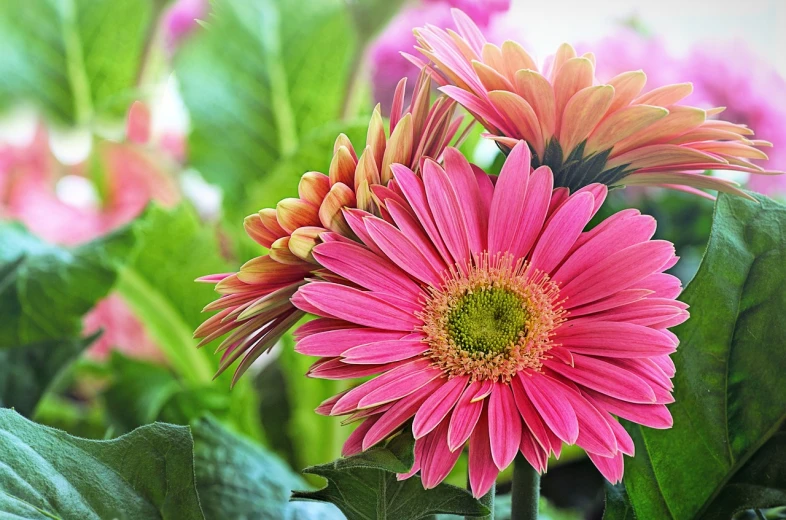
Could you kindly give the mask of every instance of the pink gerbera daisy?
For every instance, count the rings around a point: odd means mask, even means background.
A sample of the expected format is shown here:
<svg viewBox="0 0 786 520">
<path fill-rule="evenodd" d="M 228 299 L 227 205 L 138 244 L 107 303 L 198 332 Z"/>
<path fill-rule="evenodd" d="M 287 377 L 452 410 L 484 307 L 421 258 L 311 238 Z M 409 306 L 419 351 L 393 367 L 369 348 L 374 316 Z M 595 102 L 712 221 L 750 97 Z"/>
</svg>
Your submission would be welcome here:
<svg viewBox="0 0 786 520">
<path fill-rule="evenodd" d="M 531 56 L 517 43 L 508 40 L 500 47 L 487 42 L 480 30 L 463 12 L 453 9 L 457 33 L 432 26 L 416 29 L 418 48 L 429 62 L 410 56 L 411 61 L 432 72 L 433 77 L 443 85 L 440 90 L 460 103 L 478 119 L 506 152 L 520 139 L 526 140 L 532 149 L 535 164 L 549 165 L 554 172 L 556 185 L 575 189 L 597 182 L 609 185 L 654 185 L 706 195 L 701 189 L 712 189 L 747 196 L 729 181 L 704 175 L 705 170 L 731 170 L 756 174 L 771 173 L 750 161 L 767 158 L 761 147 L 772 146 L 770 142 L 752 139 L 753 131 L 744 125 L 708 118 L 723 111 L 723 107 L 704 110 L 679 103 L 693 91 L 690 83 L 667 85 L 644 93 L 647 77 L 641 70 L 625 72 L 600 85 L 595 78 L 595 57 L 591 52 L 578 57 L 571 45 L 563 44 L 543 69 L 539 70 Z"/>
<path fill-rule="evenodd" d="M 334 379 L 373 377 L 368 381 L 325 402 L 317 411 L 332 415 L 349 415 L 348 421 L 363 420 L 344 445 L 344 455 L 360 452 L 397 433 L 409 420 L 416 441 L 413 474 L 420 470 L 424 487 L 433 488 L 448 475 L 465 445 L 469 443 L 469 478 L 474 496 L 483 496 L 520 451 L 536 470 L 544 472 L 550 453 L 559 456 L 563 442 L 581 446 L 608 480 L 618 482 L 623 474 L 623 454 L 633 455 L 633 442 L 614 416 L 659 429 L 673 424 L 665 404 L 670 403 L 674 366 L 669 358 L 679 340 L 666 329 L 687 319 L 686 306 L 675 299 L 681 288 L 678 279 L 663 272 L 676 262 L 672 243 L 652 239 L 656 221 L 633 210 L 622 211 L 587 232 L 582 231 L 603 202 L 608 188 L 596 183 L 570 194 L 566 188 L 553 189 L 553 174 L 547 165 L 531 170 L 531 153 L 524 141 L 513 148 L 498 179 L 469 164 L 457 150 L 448 147 L 444 155 L 445 168 L 426 159 L 420 178 L 404 165 L 393 166 L 396 194 L 385 201 L 385 219 L 354 208 L 345 210 L 346 219 L 361 243 L 327 232 L 312 253 L 323 269 L 322 281 L 312 281 L 299 288 L 292 301 L 299 309 L 320 316 L 296 330 L 297 352 L 322 357 L 309 371 L 311 377 Z"/>
</svg>

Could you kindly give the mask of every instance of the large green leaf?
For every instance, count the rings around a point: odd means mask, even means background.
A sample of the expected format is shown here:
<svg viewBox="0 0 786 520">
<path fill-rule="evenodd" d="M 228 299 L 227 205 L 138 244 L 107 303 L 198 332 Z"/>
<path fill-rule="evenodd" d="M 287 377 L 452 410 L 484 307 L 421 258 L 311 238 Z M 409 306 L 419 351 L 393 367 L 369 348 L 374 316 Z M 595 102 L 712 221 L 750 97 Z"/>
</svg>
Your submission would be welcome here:
<svg viewBox="0 0 786 520">
<path fill-rule="evenodd" d="M 127 257 L 135 242 L 133 230 L 127 228 L 73 250 L 46 244 L 15 224 L 2 224 L 0 228 L 0 347 L 0 406 L 17 408 L 24 415 L 30 415 L 41 397 L 59 373 L 73 361 L 98 335 L 81 338 L 83 315 L 108 293 L 115 281 L 118 264 Z"/>
<path fill-rule="evenodd" d="M 123 114 L 132 96 L 129 91 L 135 85 L 146 40 L 151 34 L 155 0 L 37 0 L 33 1 L 5 1 L 0 4 L 0 68 L 0 105 L 19 100 L 32 101 L 57 123 L 72 125 L 91 122 L 94 116 L 117 116 Z"/>
<path fill-rule="evenodd" d="M 676 331 L 682 342 L 674 358 L 677 369 L 674 392 L 676 402 L 669 406 L 675 421 L 671 430 L 654 430 L 632 426 L 631 431 L 636 443 L 636 457 L 626 461 L 625 485 L 630 502 L 638 519 L 659 518 L 721 518 L 743 508 L 764 507 L 786 503 L 786 464 L 782 433 L 778 433 L 786 417 L 786 347 L 786 207 L 758 194 L 755 202 L 722 194 L 717 201 L 712 232 L 702 265 L 681 299 L 691 305 L 691 318 Z M 615 512 L 607 512 L 607 518 L 623 518 Z"/>
<path fill-rule="evenodd" d="M 195 485 L 192 438 L 188 428 L 162 424 L 148 425 L 113 441 L 94 441 L 77 438 L 60 431 L 30 422 L 11 410 L 2 409 L 0 415 L 0 518 L 100 520 L 104 519 L 137 520 L 151 519 L 194 520 L 203 518 Z"/>
<path fill-rule="evenodd" d="M 478 517 L 489 515 L 489 510 L 466 490 L 443 483 L 430 490 L 424 490 L 419 478 L 415 477 L 399 481 L 396 474 L 408 472 L 414 463 L 414 440 L 408 431 L 395 437 L 385 446 L 375 447 L 354 456 L 339 459 L 331 463 L 307 468 L 304 472 L 327 478 L 327 486 L 317 491 L 300 491 L 293 493 L 293 498 L 301 500 L 315 500 L 335 503 L 350 520 L 391 519 L 400 520 L 412 520 L 425 518 L 439 513 Z"/>
<path fill-rule="evenodd" d="M 340 0 L 261 0 L 257 2 L 238 0 L 217 0 L 204 30 L 189 41 L 180 51 L 175 62 L 183 97 L 192 121 L 189 149 L 192 163 L 207 179 L 223 186 L 231 200 L 241 199 L 247 182 L 270 171 L 278 160 L 295 152 L 300 141 L 311 131 L 340 117 L 358 44 L 347 3 Z"/>
<path fill-rule="evenodd" d="M 172 210 L 152 207 L 137 225 L 139 238 L 138 251 L 133 260 L 121 270 L 116 289 L 141 320 L 149 334 L 164 352 L 172 368 L 186 391 L 197 391 L 208 386 L 229 397 L 231 374 L 224 374 L 213 382 L 213 376 L 218 365 L 218 357 L 208 350 L 195 348 L 198 342 L 193 339 L 193 332 L 207 315 L 201 313 L 202 308 L 217 296 L 211 285 L 193 282 L 197 278 L 207 274 L 230 271 L 232 267 L 220 256 L 217 227 L 201 223 L 191 206 L 183 205 Z M 241 380 L 231 393 L 231 398 L 227 402 L 227 416 L 235 426 L 248 435 L 260 439 L 262 435 L 259 419 L 256 415 L 257 403 L 250 381 Z"/>
<path fill-rule="evenodd" d="M 217 421 L 204 417 L 193 425 L 197 486 L 206 518 L 217 518 L 275 520 L 285 519 L 290 520 L 337 520 L 343 517 L 336 508 L 330 505 L 313 503 L 309 504 L 288 502 L 292 489 L 303 489 L 306 483 L 277 457 L 245 439 L 225 429 Z"/>
<path fill-rule="evenodd" d="M 60 372 L 69 365 L 100 335 L 95 334 L 88 337 L 47 341 L 0 350 L 0 407 L 12 407 L 24 416 L 30 417 L 44 393 Z"/>
</svg>

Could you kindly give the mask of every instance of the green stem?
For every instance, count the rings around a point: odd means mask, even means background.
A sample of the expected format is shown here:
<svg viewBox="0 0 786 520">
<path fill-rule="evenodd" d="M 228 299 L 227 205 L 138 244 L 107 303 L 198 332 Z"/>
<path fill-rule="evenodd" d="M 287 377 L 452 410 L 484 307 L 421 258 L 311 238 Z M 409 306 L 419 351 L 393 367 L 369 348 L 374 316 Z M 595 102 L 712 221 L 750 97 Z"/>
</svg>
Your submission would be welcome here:
<svg viewBox="0 0 786 520">
<path fill-rule="evenodd" d="M 537 472 L 526 460 L 519 452 L 514 462 L 514 470 L 512 488 L 512 499 L 511 520 L 536 520 L 538 517 L 538 509 L 540 486 L 540 476 Z"/>
<path fill-rule="evenodd" d="M 192 336 L 192 330 L 183 320 L 181 316 L 164 297 L 143 278 L 132 269 L 125 266 L 119 270 L 115 288 L 145 326 L 146 330 L 159 346 L 172 366 L 185 380 L 198 385 L 212 382 L 213 368 L 205 354 L 196 348 L 196 342 Z"/>
</svg>

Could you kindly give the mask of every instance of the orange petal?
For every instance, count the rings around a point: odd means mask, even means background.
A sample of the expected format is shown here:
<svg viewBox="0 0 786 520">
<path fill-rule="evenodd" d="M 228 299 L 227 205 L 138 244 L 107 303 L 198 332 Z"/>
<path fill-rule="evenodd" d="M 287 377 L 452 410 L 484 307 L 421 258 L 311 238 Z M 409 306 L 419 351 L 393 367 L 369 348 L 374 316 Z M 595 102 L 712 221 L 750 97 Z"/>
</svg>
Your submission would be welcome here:
<svg viewBox="0 0 786 520">
<path fill-rule="evenodd" d="M 744 137 L 737 133 L 712 128 L 708 128 L 705 124 L 700 127 L 680 135 L 668 141 L 670 144 L 682 144 L 703 141 L 711 141 L 715 140 L 730 141 L 745 141 Z"/>
<path fill-rule="evenodd" d="M 374 153 L 369 145 L 365 149 L 358 162 L 354 177 L 354 185 L 356 191 L 361 182 L 365 181 L 369 184 L 380 184 L 381 181 L 377 164 Z M 353 184 L 348 184 L 352 186 Z"/>
<path fill-rule="evenodd" d="M 372 113 L 371 119 L 368 128 L 366 142 L 366 149 L 371 149 L 373 158 L 377 166 L 381 165 L 386 145 L 386 139 L 384 125 L 381 114 L 381 108 L 378 103 Z"/>
<path fill-rule="evenodd" d="M 670 107 L 668 115 L 636 133 L 620 141 L 616 144 L 612 153 L 612 157 L 645 145 L 664 143 L 676 136 L 680 135 L 700 127 L 706 119 L 706 113 L 702 110 L 697 108 L 677 105 Z"/>
<path fill-rule="evenodd" d="M 545 77 L 533 70 L 521 70 L 516 73 L 516 92 L 531 105 L 537 116 L 541 126 L 542 137 L 544 141 L 554 135 L 556 126 L 556 105 L 554 93 L 551 85 Z"/>
<path fill-rule="evenodd" d="M 477 54 L 462 36 L 458 34 L 454 31 L 448 28 L 446 31 L 464 58 L 468 61 L 478 60 L 481 58 Z"/>
<path fill-rule="evenodd" d="M 522 46 L 512 40 L 507 40 L 502 45 L 502 57 L 504 68 L 495 67 L 499 70 L 504 70 L 507 77 L 514 83 L 516 72 L 526 69 L 531 70 L 537 70 L 537 66 L 535 62 Z"/>
<path fill-rule="evenodd" d="M 501 49 L 492 43 L 485 43 L 482 49 L 482 62 L 488 66 L 500 72 L 505 71 L 505 64 Z"/>
<path fill-rule="evenodd" d="M 356 190 L 356 207 L 370 213 L 374 213 L 374 204 L 373 195 L 369 187 L 369 183 L 365 180 L 363 180 Z"/>
<path fill-rule="evenodd" d="M 325 228 L 313 226 L 308 226 L 297 229 L 292 235 L 289 242 L 289 249 L 294 255 L 301 259 L 309 262 L 316 263 L 311 253 L 313 248 L 320 242 L 319 238 L 321 234 L 327 231 Z"/>
<path fill-rule="evenodd" d="M 628 105 L 638 96 L 645 85 L 647 79 L 646 74 L 640 70 L 638 71 L 631 71 L 620 74 L 608 81 L 608 84 L 615 88 L 615 97 L 609 110 L 610 114 Z"/>
<path fill-rule="evenodd" d="M 279 263 L 269 256 L 265 255 L 252 259 L 244 264 L 236 276 L 238 280 L 247 284 L 270 286 L 282 285 L 302 278 L 312 267 L 302 262 L 296 265 Z M 229 277 L 221 282 L 226 281 L 233 277 Z"/>
<path fill-rule="evenodd" d="M 550 77 L 553 83 L 562 66 L 568 61 L 576 57 L 575 49 L 570 45 L 566 43 L 562 43 L 555 54 L 552 64 L 551 73 Z"/>
<path fill-rule="evenodd" d="M 726 164 L 725 160 L 709 154 L 687 147 L 668 144 L 657 144 L 637 148 L 626 153 L 619 155 L 608 161 L 606 168 L 614 168 L 628 163 L 631 169 L 649 168 L 682 165 L 687 169 L 690 165 L 717 164 Z"/>
<path fill-rule="evenodd" d="M 568 102 L 562 115 L 561 127 L 559 141 L 566 156 L 582 141 L 588 137 L 590 133 L 605 115 L 614 97 L 614 88 L 608 85 L 601 85 L 585 88 L 577 92 Z"/>
<path fill-rule="evenodd" d="M 725 121 L 719 120 L 707 120 L 703 126 L 705 128 L 710 128 L 728 131 L 736 133 L 740 135 L 752 135 L 755 133 L 751 129 L 746 126 L 741 124 L 737 124 Z"/>
<path fill-rule="evenodd" d="M 357 161 L 357 156 L 355 152 L 354 148 L 349 138 L 342 132 L 337 138 L 334 144 L 333 153 L 336 154 L 341 146 L 345 146 L 355 161 Z"/>
<path fill-rule="evenodd" d="M 253 214 L 248 216 L 244 220 L 244 228 L 249 237 L 251 238 L 261 245 L 269 248 L 279 237 L 268 230 L 263 224 L 259 214 Z"/>
<path fill-rule="evenodd" d="M 413 140 L 412 116 L 408 113 L 400 120 L 393 131 L 389 140 L 383 157 L 382 166 L 380 174 L 382 183 L 386 185 L 388 181 L 392 178 L 392 173 L 390 169 L 391 164 L 397 163 L 409 165 L 412 156 Z"/>
<path fill-rule="evenodd" d="M 352 236 L 352 232 L 345 220 L 342 211 L 343 208 L 351 208 L 356 207 L 356 199 L 355 194 L 352 189 L 342 183 L 337 183 L 332 186 L 330 191 L 322 203 L 319 209 L 319 219 L 322 225 L 326 228 L 346 236 Z"/>
<path fill-rule="evenodd" d="M 297 198 L 287 198 L 280 201 L 276 207 L 277 219 L 282 228 L 290 233 L 299 227 L 319 224 L 318 211 L 318 206 Z"/>
<path fill-rule="evenodd" d="M 333 156 L 329 170 L 329 178 L 331 185 L 340 182 L 350 185 L 354 182 L 355 172 L 357 161 L 345 146 L 340 146 Z"/>
<path fill-rule="evenodd" d="M 259 211 L 258 213 L 263 224 L 270 232 L 276 236 L 276 238 L 287 235 L 289 233 L 282 228 L 277 219 L 277 213 L 275 209 L 271 208 L 266 208 Z"/>
<path fill-rule="evenodd" d="M 298 265 L 302 263 L 302 260 L 293 254 L 289 249 L 290 237 L 286 236 L 275 241 L 270 248 L 269 254 L 271 258 L 277 262 L 284 264 L 291 264 Z"/>
<path fill-rule="evenodd" d="M 504 113 L 507 117 L 514 125 L 519 135 L 511 137 L 522 138 L 531 144 L 541 158 L 544 151 L 544 143 L 540 129 L 540 125 L 537 117 L 531 105 L 521 97 L 514 93 L 504 90 L 490 91 L 488 95 L 491 101 L 500 113 Z"/>
<path fill-rule="evenodd" d="M 633 103 L 640 104 L 644 104 L 667 107 L 676 103 L 683 99 L 692 93 L 693 87 L 691 83 L 682 83 L 678 84 L 668 85 L 654 89 L 636 99 Z"/>
<path fill-rule="evenodd" d="M 665 108 L 646 105 L 631 105 L 618 110 L 607 117 L 596 127 L 588 141 L 585 150 L 586 154 L 603 150 L 610 148 L 620 141 L 651 125 L 655 122 L 667 116 L 670 112 Z M 618 101 L 615 95 L 612 105 Z"/>
<path fill-rule="evenodd" d="M 491 67 L 478 61 L 473 61 L 472 66 L 481 82 L 487 91 L 496 90 L 504 90 L 513 91 L 514 88 L 511 82 Z"/>
<path fill-rule="evenodd" d="M 327 194 L 330 189 L 330 181 L 329 177 L 319 172 L 307 172 L 302 176 L 298 186 L 298 193 L 300 198 L 309 202 L 315 205 L 319 205 Z"/>
<path fill-rule="evenodd" d="M 718 178 L 700 174 L 694 174 L 683 172 L 658 172 L 642 174 L 635 173 L 620 180 L 618 184 L 623 184 L 628 186 L 639 185 L 651 185 L 674 184 L 688 186 L 703 189 L 710 189 L 737 195 L 752 200 L 756 200 L 749 195 L 736 187 L 736 183 Z"/>
<path fill-rule="evenodd" d="M 558 135 L 563 112 L 569 100 L 580 90 L 588 87 L 592 85 L 594 77 L 594 70 L 591 62 L 585 58 L 572 58 L 565 62 L 565 64 L 560 68 L 554 81 L 554 93 L 556 105 L 556 118 L 557 124 L 556 132 Z"/>
<path fill-rule="evenodd" d="M 736 157 L 755 159 L 761 159 L 765 160 L 769 158 L 764 152 L 754 147 L 738 142 L 728 142 L 710 141 L 708 142 L 695 143 L 690 146 L 695 149 L 718 154 L 727 154 Z"/>
</svg>

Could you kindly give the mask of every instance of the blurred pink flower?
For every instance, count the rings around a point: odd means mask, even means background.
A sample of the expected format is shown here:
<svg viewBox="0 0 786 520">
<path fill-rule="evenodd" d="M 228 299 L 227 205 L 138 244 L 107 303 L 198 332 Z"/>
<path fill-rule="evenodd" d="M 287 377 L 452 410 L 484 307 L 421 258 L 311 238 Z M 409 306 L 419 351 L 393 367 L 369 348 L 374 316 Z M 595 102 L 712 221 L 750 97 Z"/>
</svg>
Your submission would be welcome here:
<svg viewBox="0 0 786 520">
<path fill-rule="evenodd" d="M 755 54 L 742 41 L 721 46 L 699 46 L 693 49 L 685 61 L 683 75 L 694 84 L 693 102 L 703 108 L 722 106 L 728 107 L 722 115 L 725 119 L 744 124 L 756 130 L 756 138 L 771 142 L 774 146 L 764 150 L 770 159 L 760 165 L 771 170 L 786 171 L 786 80 L 767 62 Z M 747 188 L 772 196 L 786 196 L 786 175 L 765 176 L 753 174 L 747 183 Z"/>
<path fill-rule="evenodd" d="M 197 27 L 197 20 L 203 19 L 209 11 L 209 2 L 206 0 L 177 0 L 171 5 L 163 15 L 162 22 L 165 34 L 167 48 L 171 51 L 192 31 Z"/>
<path fill-rule="evenodd" d="M 382 104 L 382 113 L 386 115 L 390 112 L 390 102 L 393 98 L 397 83 L 401 78 L 408 77 L 408 84 L 413 84 L 419 72 L 418 68 L 401 56 L 400 52 L 412 53 L 416 42 L 412 31 L 414 27 L 431 24 L 443 27 L 455 28 L 453 22 L 450 10 L 454 7 L 464 10 L 478 25 L 492 43 L 499 43 L 505 38 L 499 34 L 504 32 L 501 21 L 497 15 L 506 12 L 510 6 L 510 0 L 424 0 L 423 2 L 403 9 L 389 24 L 370 48 L 370 59 L 374 101 Z"/>
<path fill-rule="evenodd" d="M 630 28 L 622 28 L 616 34 L 606 37 L 592 45 L 597 61 L 596 71 L 600 81 L 605 81 L 622 72 L 639 68 L 642 63 L 648 79 L 646 91 L 671 83 L 693 82 L 694 92 L 687 100 L 693 105 L 703 108 L 726 107 L 721 117 L 732 122 L 746 125 L 756 131 L 755 137 L 772 143 L 773 147 L 762 150 L 769 156 L 769 161 L 759 161 L 759 166 L 769 170 L 786 171 L 786 82 L 769 63 L 753 53 L 743 42 L 697 46 L 690 50 L 685 58 L 677 58 L 668 52 L 662 39 L 643 35 Z M 772 196 L 786 196 L 786 175 L 752 175 L 746 184 L 747 188 Z"/>
<path fill-rule="evenodd" d="M 170 152 L 148 147 L 149 118 L 145 109 L 135 106 L 129 116 L 127 142 L 98 141 L 94 146 L 92 156 L 81 164 L 70 166 L 60 164 L 50 151 L 47 130 L 41 125 L 31 143 L 23 148 L 8 147 L 0 148 L 0 218 L 20 221 L 33 233 L 49 242 L 70 246 L 75 246 L 97 238 L 131 221 L 153 200 L 165 205 L 173 205 L 179 198 L 177 186 L 168 172 L 175 164 Z M 91 349 L 91 354 L 101 357 L 112 347 L 144 357 L 153 357 L 158 350 L 145 334 L 142 326 L 119 297 L 111 296 L 95 307 L 85 318 L 85 328 L 88 333 L 102 328 L 105 332 Z M 93 171 L 100 171 L 101 179 L 90 178 Z"/>
</svg>

